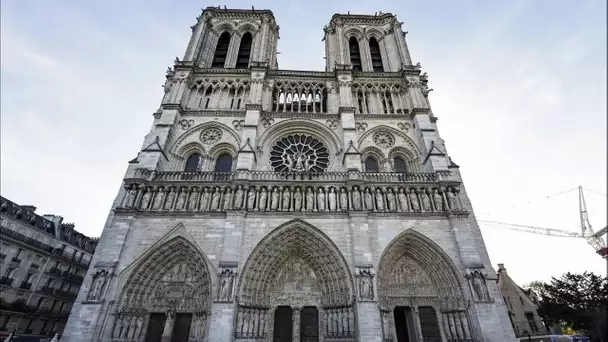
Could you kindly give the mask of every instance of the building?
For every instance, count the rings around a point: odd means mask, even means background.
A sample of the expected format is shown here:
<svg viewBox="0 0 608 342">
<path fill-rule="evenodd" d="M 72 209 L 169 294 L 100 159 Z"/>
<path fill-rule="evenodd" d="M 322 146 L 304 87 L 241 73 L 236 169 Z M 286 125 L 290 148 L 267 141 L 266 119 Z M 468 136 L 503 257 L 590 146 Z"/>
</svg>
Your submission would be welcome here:
<svg viewBox="0 0 608 342">
<path fill-rule="evenodd" d="M 523 289 L 514 282 L 509 276 L 506 269 L 503 264 L 498 264 L 498 286 L 508 310 L 510 320 L 517 337 L 527 336 L 528 332 L 531 336 L 538 335 L 543 335 L 550 332 L 545 326 L 537 311 L 538 303 L 538 299 L 532 291 Z"/>
<path fill-rule="evenodd" d="M 292 341 L 503 341 L 515 339 L 485 246 L 456 164 L 450 161 L 428 101 L 427 75 L 411 60 L 400 22 L 392 15 L 334 15 L 324 29 L 326 71 L 279 70 L 276 57 L 279 28 L 271 10 L 206 8 L 198 18 L 184 56 L 167 71 L 161 107 L 154 113 L 154 124 L 135 159 L 131 160 L 102 234 L 93 262 L 68 322 L 64 338 L 70 341 Z"/>
<path fill-rule="evenodd" d="M 97 239 L 91 239 L 76 231 L 73 224 L 63 223 L 62 216 L 35 214 L 36 208 L 32 206 L 18 205 L 0 196 L 0 224 L 1 242 L 0 259 L 1 267 L 0 290 L 0 339 L 14 332 L 21 335 L 50 336 L 63 331 L 74 301 L 82 283 L 97 244 Z"/>
</svg>

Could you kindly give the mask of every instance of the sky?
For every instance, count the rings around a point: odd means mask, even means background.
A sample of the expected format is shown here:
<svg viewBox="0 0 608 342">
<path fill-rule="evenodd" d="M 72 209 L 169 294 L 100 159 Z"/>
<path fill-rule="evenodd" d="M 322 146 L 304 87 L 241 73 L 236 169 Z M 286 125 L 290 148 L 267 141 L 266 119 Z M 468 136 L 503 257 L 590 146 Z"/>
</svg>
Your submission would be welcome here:
<svg viewBox="0 0 608 342">
<path fill-rule="evenodd" d="M 567 191 L 583 185 L 592 226 L 597 230 L 606 225 L 607 152 L 606 119 L 606 0 L 420 1 L 304 1 L 257 1 L 253 6 L 272 10 L 280 27 L 278 66 L 282 69 L 324 70 L 323 27 L 334 13 L 372 14 L 378 11 L 395 13 L 403 24 L 412 58 L 429 75 L 430 101 L 449 154 L 460 167 L 477 219 L 537 226 L 570 231 L 580 231 L 577 191 Z M 252 2 L 234 1 L 214 4 L 190 0 L 171 1 L 117 0 L 91 1 L 71 0 L 7 0 L 1 2 L 1 103 L 0 194 L 20 205 L 36 205 L 38 214 L 59 214 L 88 236 L 99 236 L 128 164 L 138 153 L 160 103 L 165 72 L 176 56 L 183 57 L 195 19 L 203 7 L 225 5 L 231 8 L 251 8 Z M 511 277 L 521 285 L 565 273 L 591 271 L 605 275 L 607 265 L 583 239 L 555 237 L 505 230 L 494 224 L 479 223 L 493 265 L 504 263 Z"/>
</svg>

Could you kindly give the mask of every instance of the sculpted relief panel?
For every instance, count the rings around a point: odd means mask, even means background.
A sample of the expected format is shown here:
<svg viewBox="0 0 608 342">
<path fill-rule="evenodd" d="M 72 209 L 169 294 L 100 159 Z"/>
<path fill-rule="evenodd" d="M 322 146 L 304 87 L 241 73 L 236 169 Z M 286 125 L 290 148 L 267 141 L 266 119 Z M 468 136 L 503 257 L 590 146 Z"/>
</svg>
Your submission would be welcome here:
<svg viewBox="0 0 608 342">
<path fill-rule="evenodd" d="M 309 265 L 302 259 L 294 255 L 284 264 L 275 281 L 271 297 L 271 302 L 275 305 L 290 305 L 294 306 L 317 305 L 321 304 L 322 290 L 319 285 L 318 280 L 316 275 Z"/>
<path fill-rule="evenodd" d="M 389 297 L 405 297 L 428 296 L 436 296 L 437 294 L 434 286 L 429 276 L 419 264 L 407 257 L 403 257 L 397 264 L 390 273 L 387 283 L 387 293 Z"/>
</svg>

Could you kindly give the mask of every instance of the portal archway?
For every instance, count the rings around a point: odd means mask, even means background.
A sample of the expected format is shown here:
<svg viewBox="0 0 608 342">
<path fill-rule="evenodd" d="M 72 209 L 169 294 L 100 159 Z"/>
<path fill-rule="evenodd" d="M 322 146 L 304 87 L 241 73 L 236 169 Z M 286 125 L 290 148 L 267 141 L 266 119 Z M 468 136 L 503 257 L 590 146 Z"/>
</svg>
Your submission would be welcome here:
<svg viewBox="0 0 608 342">
<path fill-rule="evenodd" d="M 117 303 L 114 323 L 111 333 L 112 341 L 139 341 L 144 339 L 148 341 L 200 341 L 204 339 L 211 303 L 211 278 L 207 261 L 200 251 L 189 241 L 181 236 L 176 236 L 168 241 L 150 249 L 131 267 L 127 270 L 128 274 Z"/>
<path fill-rule="evenodd" d="M 409 230 L 397 236 L 386 248 L 379 262 L 377 278 L 384 338 L 399 342 L 457 340 L 469 341 L 472 337 L 462 284 L 456 266 L 439 246 L 419 232 Z"/>
<path fill-rule="evenodd" d="M 266 339 L 276 333 L 284 335 L 287 331 L 273 331 L 274 327 L 293 323 L 292 332 L 294 338 L 306 333 L 307 341 L 315 341 L 322 337 L 341 338 L 355 337 L 355 313 L 353 305 L 353 282 L 347 263 L 337 247 L 325 234 L 315 227 L 301 220 L 294 220 L 282 225 L 271 232 L 253 249 L 243 269 L 238 292 L 238 309 L 235 326 L 235 337 L 245 339 L 249 338 Z M 275 324 L 279 319 L 285 319 L 284 324 Z"/>
</svg>

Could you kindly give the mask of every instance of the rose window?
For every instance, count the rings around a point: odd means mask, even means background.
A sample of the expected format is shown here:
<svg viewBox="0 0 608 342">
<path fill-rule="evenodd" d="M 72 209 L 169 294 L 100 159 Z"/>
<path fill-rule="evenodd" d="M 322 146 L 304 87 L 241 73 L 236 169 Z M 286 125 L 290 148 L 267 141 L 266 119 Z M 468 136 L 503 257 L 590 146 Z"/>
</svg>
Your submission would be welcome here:
<svg viewBox="0 0 608 342">
<path fill-rule="evenodd" d="M 389 148 L 393 146 L 395 142 L 395 139 L 393 135 L 387 132 L 379 132 L 375 134 L 374 133 L 373 139 L 374 143 L 378 146 L 382 148 Z"/>
<path fill-rule="evenodd" d="M 209 145 L 216 143 L 220 140 L 223 134 L 222 130 L 218 128 L 209 128 L 201 133 L 200 139 L 204 144 Z"/>
<path fill-rule="evenodd" d="M 327 169 L 329 162 L 329 152 L 322 142 L 317 139 L 307 135 L 294 134 L 285 137 L 276 142 L 270 153 L 270 163 L 275 172 L 322 172 Z"/>
</svg>

